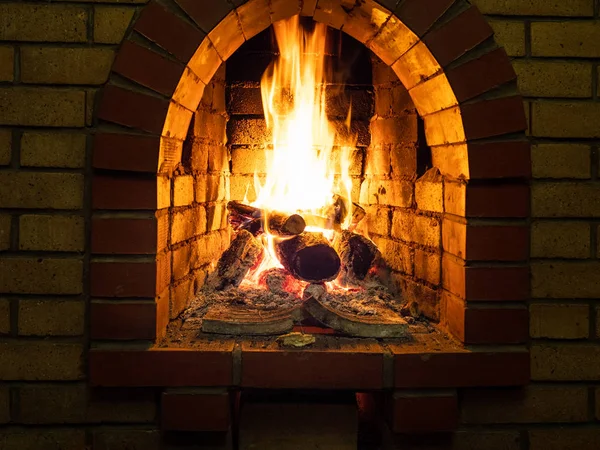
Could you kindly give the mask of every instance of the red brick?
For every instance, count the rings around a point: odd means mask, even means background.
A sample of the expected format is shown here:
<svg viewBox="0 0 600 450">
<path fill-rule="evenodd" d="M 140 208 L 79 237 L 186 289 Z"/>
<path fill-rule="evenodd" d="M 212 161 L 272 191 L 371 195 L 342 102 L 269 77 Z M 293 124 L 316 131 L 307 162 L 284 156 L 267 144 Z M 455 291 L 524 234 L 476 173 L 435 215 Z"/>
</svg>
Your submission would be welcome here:
<svg viewBox="0 0 600 450">
<path fill-rule="evenodd" d="M 523 141 L 507 141 L 505 142 L 483 143 L 468 143 L 468 149 L 469 171 L 470 179 L 507 178 L 531 178 L 531 154 L 529 142 Z"/>
<path fill-rule="evenodd" d="M 131 41 L 124 41 L 115 59 L 112 69 L 115 72 L 141 85 L 163 94 L 169 97 L 171 97 L 176 88 L 183 73 L 184 66 L 168 59 L 151 50 Z"/>
<path fill-rule="evenodd" d="M 526 260 L 529 256 L 529 226 L 485 226 L 461 224 L 447 219 L 443 221 L 442 232 L 443 246 L 445 250 L 463 259 L 470 261 L 519 261 Z"/>
<path fill-rule="evenodd" d="M 145 6 L 139 18 L 135 24 L 134 30 L 140 33 L 144 36 L 172 54 L 182 62 L 187 64 L 195 52 L 198 48 L 204 37 L 204 33 L 194 27 L 176 15 L 160 6 L 156 1 L 152 1 Z"/>
<path fill-rule="evenodd" d="M 482 185 L 467 186 L 466 201 L 466 210 L 465 212 L 467 217 L 508 217 L 523 218 L 528 217 L 530 208 L 530 190 L 528 185 L 494 185 L 490 186 Z"/>
<path fill-rule="evenodd" d="M 448 71 L 446 75 L 455 95 L 460 103 L 487 92 L 512 80 L 515 80 L 517 76 L 504 49 L 498 48 Z"/>
<path fill-rule="evenodd" d="M 411 434 L 415 433 L 450 432 L 458 427 L 459 412 L 456 392 L 440 392 L 414 391 L 404 392 L 400 391 L 393 395 L 393 415 L 392 428 L 393 432 Z"/>
<path fill-rule="evenodd" d="M 455 0 L 430 0 L 425 9 L 421 0 L 408 0 L 401 3 L 401 4 L 395 12 L 395 15 L 409 28 L 421 38 L 443 14 L 453 4 Z"/>
<path fill-rule="evenodd" d="M 91 247 L 92 253 L 99 254 L 153 254 L 157 252 L 158 226 L 158 219 L 154 217 L 137 219 L 129 218 L 92 218 L 92 224 Z M 167 229 L 160 233 L 166 237 Z M 166 239 L 164 243 L 166 246 Z"/>
<path fill-rule="evenodd" d="M 527 308 L 523 307 L 507 308 L 473 308 L 469 307 L 465 309 L 465 333 L 464 342 L 467 344 L 513 344 L 526 342 L 529 336 L 529 314 Z"/>
<path fill-rule="evenodd" d="M 482 100 L 477 102 L 464 104 L 460 107 L 466 139 L 470 140 L 486 138 L 523 131 L 527 129 L 527 125 L 522 97 L 520 96 L 507 97 L 489 100 Z"/>
<path fill-rule="evenodd" d="M 437 29 L 433 30 L 425 35 L 423 40 L 440 65 L 444 67 L 476 46 L 491 36 L 493 31 L 476 7 L 471 7 Z"/>
<path fill-rule="evenodd" d="M 159 161 L 160 139 L 157 137 L 142 135 L 133 135 L 110 133 L 97 133 L 94 138 L 93 167 L 103 169 L 156 173 L 159 166 Z"/>
<path fill-rule="evenodd" d="M 97 210 L 100 209 L 110 209 L 114 210 L 133 209 L 138 210 L 142 209 L 153 210 L 157 208 L 157 181 L 156 177 L 150 178 L 138 178 L 119 176 L 94 175 L 92 183 L 92 207 Z"/>
<path fill-rule="evenodd" d="M 230 400 L 228 392 L 198 392 L 185 390 L 187 392 L 166 392 L 162 394 L 161 413 L 161 425 L 163 430 L 170 431 L 228 431 L 230 424 Z"/>
<path fill-rule="evenodd" d="M 325 350 L 312 349 L 304 350 L 281 350 L 276 344 L 265 347 L 259 343 L 254 344 L 246 343 L 242 344 L 242 386 L 246 387 L 278 389 L 293 388 L 322 389 L 381 389 L 383 382 L 383 351 L 375 341 L 367 341 L 363 343 L 347 344 Z"/>
<path fill-rule="evenodd" d="M 530 276 L 528 267 L 467 267 L 465 271 L 466 298 L 469 302 L 473 300 L 516 301 L 525 300 L 529 298 L 530 294 Z"/>
<path fill-rule="evenodd" d="M 157 318 L 156 313 L 157 305 L 153 302 L 138 302 L 134 303 L 114 302 L 92 302 L 90 309 L 90 338 L 95 339 L 124 340 L 132 339 L 151 340 L 156 339 L 157 333 Z"/>
<path fill-rule="evenodd" d="M 128 90 L 112 85 L 107 85 L 104 89 L 98 110 L 98 117 L 103 120 L 152 133 L 156 135 L 160 135 L 162 131 L 167 115 L 169 104 L 168 100 Z"/>
<path fill-rule="evenodd" d="M 187 13 L 202 30 L 208 33 L 218 24 L 219 24 L 234 7 L 228 2 L 200 0 L 176 0 L 177 4 Z"/>
<path fill-rule="evenodd" d="M 527 384 L 530 376 L 529 361 L 529 353 L 525 351 L 489 352 L 454 351 L 450 352 L 428 353 L 407 353 L 399 346 L 391 346 L 394 355 L 395 379 L 395 386 L 405 388 L 437 388 L 503 386 L 518 386 Z"/>
<path fill-rule="evenodd" d="M 90 270 L 91 295 L 98 297 L 132 297 L 153 298 L 167 286 L 170 280 L 170 255 L 163 255 L 157 261 L 137 262 L 91 262 Z"/>
<path fill-rule="evenodd" d="M 199 344 L 192 349 L 161 349 L 155 348 L 148 350 L 109 350 L 91 349 L 89 356 L 89 379 L 91 384 L 95 386 L 133 386 L 137 387 L 156 386 L 176 387 L 213 386 L 228 386 L 232 384 L 232 373 L 233 364 L 232 359 L 233 341 L 223 343 L 219 342 Z"/>
<path fill-rule="evenodd" d="M 473 267 L 465 266 L 463 261 L 451 256 L 446 253 L 443 257 L 442 266 L 442 284 L 444 288 L 456 295 L 468 301 L 522 301 L 530 298 L 530 280 L 529 267 L 521 266 Z"/>
</svg>

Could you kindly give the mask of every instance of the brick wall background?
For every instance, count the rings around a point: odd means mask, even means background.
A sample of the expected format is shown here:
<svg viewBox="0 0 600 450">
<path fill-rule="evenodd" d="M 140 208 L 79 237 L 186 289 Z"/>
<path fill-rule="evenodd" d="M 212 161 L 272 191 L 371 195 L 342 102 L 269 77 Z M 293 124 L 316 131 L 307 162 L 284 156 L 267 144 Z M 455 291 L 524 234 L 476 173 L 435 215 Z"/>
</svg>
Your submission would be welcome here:
<svg viewBox="0 0 600 450">
<path fill-rule="evenodd" d="M 86 385 L 86 350 L 88 343 L 89 254 L 91 149 L 94 111 L 98 90 L 106 80 L 117 48 L 145 0 L 25 2 L 5 1 L 0 6 L 0 449 L 153 449 L 158 448 L 157 393 L 152 390 L 90 391 Z M 521 390 L 460 390 L 461 429 L 450 448 L 478 448 L 512 450 L 596 449 L 600 436 L 600 281 L 600 193 L 598 149 L 600 115 L 599 86 L 600 29 L 599 4 L 593 0 L 550 2 L 542 0 L 474 0 L 496 32 L 496 39 L 513 59 L 529 118 L 529 135 L 534 145 L 532 195 L 530 336 L 533 384 Z M 446 444 L 408 442 L 399 448 L 445 448 Z"/>
</svg>

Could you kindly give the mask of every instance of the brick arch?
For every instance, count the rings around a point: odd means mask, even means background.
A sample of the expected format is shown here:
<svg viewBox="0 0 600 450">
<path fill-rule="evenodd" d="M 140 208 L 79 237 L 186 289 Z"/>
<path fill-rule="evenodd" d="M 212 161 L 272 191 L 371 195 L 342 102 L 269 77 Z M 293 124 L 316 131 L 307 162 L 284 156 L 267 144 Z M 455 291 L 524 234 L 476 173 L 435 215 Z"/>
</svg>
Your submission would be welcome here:
<svg viewBox="0 0 600 450">
<path fill-rule="evenodd" d="M 464 0 L 436 0 L 423 9 L 421 0 L 406 0 L 393 10 L 388 9 L 395 1 L 250 0 L 235 8 L 227 2 L 218 2 L 207 9 L 195 0 L 177 0 L 187 18 L 153 1 L 146 6 L 134 26 L 132 35 L 123 44 L 113 66 L 113 77 L 105 88 L 97 116 L 101 127 L 95 139 L 93 197 L 92 253 L 99 255 L 120 255 L 123 260 L 91 263 L 91 292 L 93 297 L 132 297 L 155 298 L 155 328 L 157 336 L 165 326 L 163 292 L 168 289 L 169 263 L 163 256 L 166 244 L 162 241 L 166 225 L 160 211 L 168 208 L 171 194 L 167 177 L 181 158 L 182 144 L 204 88 L 218 68 L 238 47 L 274 22 L 299 13 L 342 30 L 362 42 L 391 67 L 408 90 L 425 124 L 425 132 L 435 167 L 455 181 L 444 184 L 445 219 L 443 224 L 442 303 L 444 325 L 464 343 L 518 343 L 527 338 L 527 309 L 515 303 L 525 301 L 529 295 L 528 228 L 524 223 L 500 222 L 505 219 L 525 219 L 529 213 L 529 145 L 522 132 L 527 127 L 522 100 L 509 85 L 517 78 L 504 50 L 488 43 L 493 32 L 477 9 Z M 145 210 L 157 213 L 147 218 L 111 217 L 111 212 Z M 128 255 L 148 255 L 145 262 L 127 260 Z M 142 86 L 130 86 L 123 78 Z M 498 326 L 509 321 L 514 327 Z M 154 43 L 149 45 L 137 35 Z M 480 218 L 475 225 L 469 219 Z"/>
</svg>

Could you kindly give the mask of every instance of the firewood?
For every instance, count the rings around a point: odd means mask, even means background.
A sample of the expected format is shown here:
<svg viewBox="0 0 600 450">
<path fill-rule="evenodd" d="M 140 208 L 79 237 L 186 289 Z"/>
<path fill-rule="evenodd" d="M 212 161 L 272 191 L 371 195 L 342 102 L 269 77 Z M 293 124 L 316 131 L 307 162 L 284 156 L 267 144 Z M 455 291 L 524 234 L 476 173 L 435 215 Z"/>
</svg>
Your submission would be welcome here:
<svg viewBox="0 0 600 450">
<path fill-rule="evenodd" d="M 302 295 L 303 283 L 292 276 L 287 270 L 280 268 L 271 268 L 262 273 L 259 279 L 259 284 L 265 288 L 271 293 L 283 295 L 290 293 L 296 294 L 299 298 Z"/>
<path fill-rule="evenodd" d="M 325 229 L 331 229 L 337 231 L 342 231 L 342 224 L 345 220 L 347 215 L 347 210 L 344 203 L 336 202 L 337 203 L 326 208 L 319 214 L 313 214 L 307 213 L 302 215 L 307 225 Z M 352 203 L 352 217 L 348 229 L 352 231 L 354 230 L 366 215 L 366 211 L 358 203 Z M 341 199 L 338 195 L 337 197 Z"/>
<path fill-rule="evenodd" d="M 210 284 L 214 289 L 221 290 L 229 286 L 239 286 L 251 268 L 257 266 L 263 258 L 264 252 L 264 248 L 254 237 L 249 231 L 240 230 L 230 246 L 222 255 L 217 264 L 216 270 L 211 275 Z"/>
<path fill-rule="evenodd" d="M 352 217 L 350 225 L 348 228 L 350 231 L 354 231 L 358 225 L 363 219 L 366 215 L 366 211 L 359 204 L 355 203 L 353 203 Z"/>
<path fill-rule="evenodd" d="M 277 256 L 282 265 L 295 277 L 301 280 L 314 283 L 318 283 L 328 281 L 335 279 L 340 269 L 340 259 L 337 253 L 321 233 L 307 232 L 297 236 L 277 242 L 275 248 Z"/>
<path fill-rule="evenodd" d="M 301 234 L 304 230 L 306 226 L 304 219 L 298 214 L 287 214 L 275 211 L 270 211 L 266 212 L 258 208 L 235 201 L 230 201 L 227 206 L 230 213 L 229 222 L 235 229 L 252 229 L 254 233 L 260 234 L 260 230 L 257 230 L 257 224 L 256 219 L 260 219 L 262 223 L 262 230 L 267 229 L 271 234 L 279 236 L 288 236 Z M 265 224 L 265 216 L 266 218 L 266 227 Z"/>
<path fill-rule="evenodd" d="M 253 236 L 257 237 L 264 232 L 262 225 L 262 220 L 259 218 L 253 219 L 244 223 L 240 225 L 237 229 L 249 231 Z"/>
<path fill-rule="evenodd" d="M 352 284 L 357 280 L 363 280 L 371 268 L 381 255 L 375 244 L 370 240 L 363 236 L 348 230 L 344 230 L 336 235 L 333 245 L 339 256 L 341 261 L 340 281 L 343 285 Z"/>
<path fill-rule="evenodd" d="M 350 336 L 380 338 L 392 338 L 405 336 L 408 332 L 408 325 L 406 321 L 388 306 L 374 302 L 370 307 L 370 315 L 362 315 L 342 310 L 329 301 L 329 295 L 323 285 L 309 285 L 305 290 L 303 296 L 305 311 L 321 323 L 339 332 Z"/>
</svg>

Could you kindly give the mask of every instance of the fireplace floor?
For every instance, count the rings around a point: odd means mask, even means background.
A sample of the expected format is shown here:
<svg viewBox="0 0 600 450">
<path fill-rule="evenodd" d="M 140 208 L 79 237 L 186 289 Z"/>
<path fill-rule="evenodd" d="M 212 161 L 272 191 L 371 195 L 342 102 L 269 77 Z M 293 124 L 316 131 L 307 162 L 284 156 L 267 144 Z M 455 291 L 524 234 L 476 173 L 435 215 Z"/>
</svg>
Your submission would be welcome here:
<svg viewBox="0 0 600 450">
<path fill-rule="evenodd" d="M 339 289 L 329 292 L 323 285 L 311 285 L 294 293 L 281 289 L 276 290 L 250 287 L 232 287 L 222 290 L 204 289 L 200 291 L 190 305 L 178 318 L 179 328 L 183 331 L 188 331 L 211 334 L 253 336 L 276 336 L 291 332 L 294 326 L 315 324 L 332 330 L 336 334 L 356 337 L 379 338 L 406 336 L 409 332 L 409 324 L 419 320 L 426 323 L 423 317 L 411 318 L 408 308 L 401 309 L 400 300 L 393 295 L 382 284 L 372 283 L 359 288 L 343 290 Z M 302 290 L 304 299 L 300 298 Z"/>
</svg>

